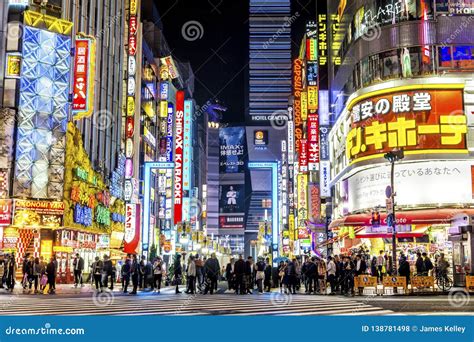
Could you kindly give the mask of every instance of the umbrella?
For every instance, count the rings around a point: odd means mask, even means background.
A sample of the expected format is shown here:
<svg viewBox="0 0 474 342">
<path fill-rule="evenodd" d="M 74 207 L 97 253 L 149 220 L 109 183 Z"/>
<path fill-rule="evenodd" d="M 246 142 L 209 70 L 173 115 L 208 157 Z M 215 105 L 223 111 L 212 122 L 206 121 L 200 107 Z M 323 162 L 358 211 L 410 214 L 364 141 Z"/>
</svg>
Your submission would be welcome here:
<svg viewBox="0 0 474 342">
<path fill-rule="evenodd" d="M 289 258 L 287 257 L 278 257 L 274 259 L 273 262 L 278 264 L 279 263 L 283 261 L 284 262 L 290 261 L 289 260 Z"/>
</svg>

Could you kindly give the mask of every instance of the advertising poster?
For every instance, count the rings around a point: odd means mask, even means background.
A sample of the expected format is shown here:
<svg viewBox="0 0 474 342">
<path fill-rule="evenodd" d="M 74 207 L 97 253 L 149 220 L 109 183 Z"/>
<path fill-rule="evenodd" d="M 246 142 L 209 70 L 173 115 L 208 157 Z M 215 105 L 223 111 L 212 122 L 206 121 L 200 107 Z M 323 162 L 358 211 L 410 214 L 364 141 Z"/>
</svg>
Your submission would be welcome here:
<svg viewBox="0 0 474 342">
<path fill-rule="evenodd" d="M 244 213 L 245 195 L 245 187 L 242 183 L 237 185 L 224 185 L 220 186 L 220 190 L 219 209 L 220 213 Z"/>
<path fill-rule="evenodd" d="M 244 172 L 245 142 L 245 127 L 227 127 L 219 130 L 220 155 L 219 162 L 219 173 L 237 173 Z"/>
</svg>

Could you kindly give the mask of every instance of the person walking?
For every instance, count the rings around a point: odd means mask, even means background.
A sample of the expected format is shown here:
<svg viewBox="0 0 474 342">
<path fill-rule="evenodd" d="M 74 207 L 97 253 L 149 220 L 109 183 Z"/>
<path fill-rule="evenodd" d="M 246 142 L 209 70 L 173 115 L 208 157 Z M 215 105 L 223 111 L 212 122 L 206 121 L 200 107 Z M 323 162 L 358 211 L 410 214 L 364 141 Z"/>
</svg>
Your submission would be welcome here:
<svg viewBox="0 0 474 342">
<path fill-rule="evenodd" d="M 11 292 L 13 292 L 15 284 L 15 280 L 16 266 L 15 257 L 13 253 L 8 257 L 6 265 L 6 279 L 7 289 Z"/>
<path fill-rule="evenodd" d="M 256 268 L 256 279 L 258 292 L 261 294 L 263 294 L 263 284 L 265 277 L 265 263 L 263 260 L 263 258 L 259 258 L 255 268 Z"/>
<path fill-rule="evenodd" d="M 145 288 L 146 288 L 146 264 L 146 258 L 143 254 L 139 263 L 138 272 L 138 286 L 140 290 L 143 290 Z"/>
<path fill-rule="evenodd" d="M 181 255 L 179 254 L 177 254 L 175 258 L 174 267 L 174 281 L 176 286 L 175 293 L 178 294 L 182 292 L 179 289 L 179 285 L 181 285 L 182 274 Z"/>
<path fill-rule="evenodd" d="M 245 281 L 246 293 L 250 294 L 254 293 L 252 291 L 254 287 L 253 278 L 254 268 L 253 259 L 250 255 L 245 263 Z"/>
<path fill-rule="evenodd" d="M 121 271 L 122 285 L 122 289 L 123 293 L 128 293 L 128 287 L 130 282 L 131 270 L 131 264 L 130 255 L 127 255 L 125 261 L 122 266 Z"/>
<path fill-rule="evenodd" d="M 47 264 L 44 260 L 44 256 L 40 256 L 39 262 L 40 266 L 40 293 L 43 293 L 48 281 L 47 280 L 46 270 Z"/>
<path fill-rule="evenodd" d="M 316 293 L 317 289 L 318 270 L 315 256 L 310 259 L 308 257 L 308 261 L 306 265 L 306 274 L 308 290 L 308 294 Z"/>
<path fill-rule="evenodd" d="M 140 264 L 138 260 L 137 254 L 133 254 L 132 259 L 130 272 L 132 281 L 132 292 L 130 292 L 130 295 L 136 295 L 139 284 L 140 270 Z"/>
<path fill-rule="evenodd" d="M 385 266 L 385 262 L 384 251 L 382 250 L 379 251 L 379 255 L 377 258 L 377 263 L 378 281 L 380 283 L 382 283 L 383 279 L 384 270 Z"/>
<path fill-rule="evenodd" d="M 375 256 L 373 256 L 371 260 L 370 267 L 370 272 L 373 277 L 378 277 L 377 266 L 377 257 Z"/>
<path fill-rule="evenodd" d="M 424 275 L 428 276 L 430 271 L 434 268 L 433 264 L 428 256 L 426 252 L 422 253 L 424 269 Z"/>
<path fill-rule="evenodd" d="M 220 266 L 215 253 L 212 253 L 210 258 L 206 260 L 204 267 L 207 280 L 206 283 L 206 287 L 204 291 L 204 295 L 208 292 L 212 295 L 217 287 L 217 284 L 218 278 L 220 274 Z"/>
<path fill-rule="evenodd" d="M 327 271 L 327 267 L 324 259 L 320 258 L 318 261 L 318 266 L 317 270 L 318 274 L 318 281 L 319 293 L 324 294 L 326 294 L 327 286 L 326 275 Z"/>
<path fill-rule="evenodd" d="M 328 280 L 329 281 L 331 290 L 330 295 L 335 295 L 336 293 L 336 284 L 335 280 L 336 274 L 336 265 L 331 255 L 328 258 L 327 272 Z"/>
<path fill-rule="evenodd" d="M 27 274 L 30 255 L 29 253 L 25 253 L 24 257 L 22 261 L 22 285 L 23 289 L 26 289 L 28 286 L 28 274 Z"/>
<path fill-rule="evenodd" d="M 74 287 L 77 287 L 80 282 L 81 287 L 83 286 L 82 271 L 83 273 L 84 265 L 84 259 L 77 253 L 73 261 L 74 277 Z"/>
<path fill-rule="evenodd" d="M 102 275 L 103 263 L 98 256 L 96 256 L 94 261 L 91 266 L 91 273 L 92 273 L 95 285 L 97 291 L 102 291 Z"/>
<path fill-rule="evenodd" d="M 187 271 L 187 288 L 185 292 L 185 293 L 190 294 L 194 294 L 195 292 L 196 269 L 194 258 L 194 256 L 190 255 L 188 260 Z"/>
<path fill-rule="evenodd" d="M 102 276 L 102 284 L 104 288 L 111 290 L 113 290 L 114 277 L 113 274 L 114 267 L 112 263 L 112 261 L 109 256 L 105 254 L 103 258 L 104 259 L 103 263 Z M 108 287 L 108 281 L 110 277 L 110 287 Z"/>
<path fill-rule="evenodd" d="M 264 291 L 267 292 L 271 292 L 272 282 L 272 266 L 269 258 L 266 258 L 265 261 L 264 280 Z"/>
<path fill-rule="evenodd" d="M 416 275 L 421 276 L 425 275 L 425 266 L 423 258 L 421 253 L 419 252 L 417 252 L 417 259 L 415 265 L 416 271 Z"/>
<path fill-rule="evenodd" d="M 230 291 L 234 289 L 235 290 L 234 270 L 234 266 L 235 262 L 234 258 L 231 258 L 229 262 L 226 266 L 225 272 L 225 276 L 228 283 L 228 290 Z"/>
<path fill-rule="evenodd" d="M 410 266 L 405 255 L 400 258 L 400 264 L 398 270 L 398 274 L 403 277 L 406 277 L 406 284 L 408 285 L 410 282 Z"/>
<path fill-rule="evenodd" d="M 355 295 L 354 290 L 354 278 L 353 280 L 354 272 L 354 264 L 351 260 L 349 256 L 344 257 L 343 270 L 343 285 L 342 294 L 347 295 L 351 293 L 353 297 Z"/>
<path fill-rule="evenodd" d="M 153 265 L 153 284 L 154 292 L 158 293 L 159 295 L 161 288 L 161 284 L 164 271 L 164 266 L 162 261 L 160 257 L 157 257 L 154 262 Z"/>
<path fill-rule="evenodd" d="M 289 261 L 287 265 L 286 270 L 287 282 L 286 280 L 288 291 L 292 294 L 296 294 L 296 270 L 294 261 L 295 259 Z"/>
<path fill-rule="evenodd" d="M 238 294 L 240 293 L 242 295 L 246 293 L 245 288 L 245 283 L 244 279 L 245 273 L 245 262 L 243 259 L 243 255 L 239 254 L 239 259 L 235 262 L 234 266 L 235 282 L 235 293 Z"/>
<path fill-rule="evenodd" d="M 51 257 L 50 261 L 47 265 L 46 268 L 46 272 L 48 279 L 49 290 L 49 294 L 55 294 L 55 281 L 57 269 L 56 268 L 56 263 L 54 257 Z"/>
</svg>

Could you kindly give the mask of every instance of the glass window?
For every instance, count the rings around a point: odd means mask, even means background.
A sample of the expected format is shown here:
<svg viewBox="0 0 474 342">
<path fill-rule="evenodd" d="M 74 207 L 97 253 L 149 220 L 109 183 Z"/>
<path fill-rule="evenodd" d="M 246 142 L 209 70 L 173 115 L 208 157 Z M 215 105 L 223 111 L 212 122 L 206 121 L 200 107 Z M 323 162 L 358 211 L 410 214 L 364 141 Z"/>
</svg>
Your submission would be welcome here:
<svg viewBox="0 0 474 342">
<path fill-rule="evenodd" d="M 454 68 L 472 68 L 474 67 L 474 63 L 473 54 L 474 47 L 470 46 L 455 46 L 453 49 Z"/>
<path fill-rule="evenodd" d="M 383 80 L 400 77 L 400 65 L 399 63 L 397 50 L 393 50 L 393 51 L 386 52 L 381 54 L 382 66 L 382 78 Z"/>
<path fill-rule="evenodd" d="M 439 67 L 445 68 L 449 68 L 452 67 L 452 60 L 451 47 L 449 46 L 442 46 L 438 48 Z"/>
</svg>

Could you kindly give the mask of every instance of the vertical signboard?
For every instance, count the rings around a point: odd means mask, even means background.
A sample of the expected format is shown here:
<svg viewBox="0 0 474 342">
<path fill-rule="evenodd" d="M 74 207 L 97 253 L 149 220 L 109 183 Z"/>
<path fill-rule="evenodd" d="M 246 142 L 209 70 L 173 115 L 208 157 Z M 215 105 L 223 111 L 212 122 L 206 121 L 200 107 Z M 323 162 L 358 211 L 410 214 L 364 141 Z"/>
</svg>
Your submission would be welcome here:
<svg viewBox="0 0 474 342">
<path fill-rule="evenodd" d="M 190 100 L 186 100 L 184 107 L 184 132 L 183 155 L 183 191 L 190 191 L 191 187 L 191 168 L 192 146 L 191 148 L 192 140 L 192 131 L 191 124 L 193 108 L 193 102 Z"/>
<path fill-rule="evenodd" d="M 174 224 L 182 223 L 182 209 L 183 205 L 182 201 L 183 197 L 183 154 L 184 132 L 184 91 L 178 91 L 176 94 L 176 104 L 175 127 L 175 150 L 174 160 L 175 164 L 174 175 Z"/>
<path fill-rule="evenodd" d="M 94 83 L 95 71 L 95 48 L 96 43 L 94 37 L 84 37 L 80 36 L 76 38 L 75 45 L 74 67 L 73 86 L 73 96 L 72 103 L 73 119 L 78 120 L 91 115 L 93 111 L 94 93 L 95 81 Z"/>
<path fill-rule="evenodd" d="M 125 210 L 125 224 L 124 247 L 124 253 L 136 254 L 136 250 L 139 244 L 140 236 L 140 204 L 133 204 L 127 203 Z"/>
<path fill-rule="evenodd" d="M 303 123 L 302 116 L 301 99 L 301 95 L 303 88 L 303 69 L 303 60 L 298 58 L 293 61 L 293 89 L 294 101 L 293 105 L 294 125 L 295 143 L 296 149 L 296 153 L 299 153 L 299 142 L 303 137 Z"/>
<path fill-rule="evenodd" d="M 319 164 L 319 120 L 317 114 L 308 114 L 308 123 L 307 127 L 308 131 L 308 168 L 310 171 L 314 171 L 318 170 Z"/>
<path fill-rule="evenodd" d="M 330 184 L 330 164 L 329 160 L 322 160 L 320 163 L 320 190 L 321 194 L 320 194 L 322 198 L 330 197 L 331 196 L 330 187 L 329 182 Z"/>
</svg>

